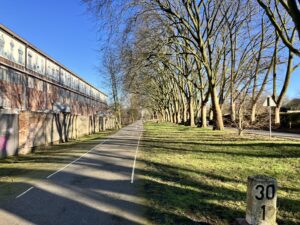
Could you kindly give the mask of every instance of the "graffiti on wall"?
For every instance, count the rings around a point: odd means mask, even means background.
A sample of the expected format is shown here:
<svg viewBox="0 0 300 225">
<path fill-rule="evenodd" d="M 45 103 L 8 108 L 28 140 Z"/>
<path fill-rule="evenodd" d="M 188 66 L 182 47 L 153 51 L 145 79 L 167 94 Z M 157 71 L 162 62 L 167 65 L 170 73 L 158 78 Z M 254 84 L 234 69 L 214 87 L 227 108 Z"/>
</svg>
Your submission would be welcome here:
<svg viewBox="0 0 300 225">
<path fill-rule="evenodd" d="M 8 35 L 4 32 L 0 30 L 0 56 L 1 56 L 11 61 L 24 66 L 25 64 L 25 45 L 24 45 L 10 36 Z"/>
<path fill-rule="evenodd" d="M 27 48 L 27 68 L 40 74 L 45 75 L 45 57 L 44 57 L 38 53 L 33 50 L 29 48 Z"/>
</svg>

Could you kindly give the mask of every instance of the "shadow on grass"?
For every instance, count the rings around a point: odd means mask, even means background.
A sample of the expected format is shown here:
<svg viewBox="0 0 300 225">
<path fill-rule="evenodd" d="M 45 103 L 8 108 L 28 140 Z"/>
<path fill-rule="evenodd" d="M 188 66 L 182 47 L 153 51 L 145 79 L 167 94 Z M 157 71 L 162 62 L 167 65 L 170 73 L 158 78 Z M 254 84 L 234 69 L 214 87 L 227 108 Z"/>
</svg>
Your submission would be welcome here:
<svg viewBox="0 0 300 225">
<path fill-rule="evenodd" d="M 146 170 L 141 170 L 137 172 L 150 179 L 142 179 L 143 184 L 142 188 L 145 192 L 144 197 L 148 199 L 154 207 L 148 209 L 148 215 L 152 220 L 154 224 L 211 224 L 215 225 L 226 224 L 232 224 L 236 218 L 241 218 L 245 217 L 245 212 L 238 209 L 234 209 L 226 203 L 231 202 L 246 203 L 246 193 L 239 191 L 213 185 L 209 185 L 204 182 L 194 180 L 188 176 L 182 177 L 180 174 L 181 168 L 171 167 L 156 163 L 155 166 L 159 168 L 158 172 Z M 295 214 L 299 213 L 300 205 L 300 201 L 279 197 L 278 204 L 279 209 L 286 212 L 291 212 Z M 294 225 L 299 224 L 288 219 L 278 219 L 278 225 Z M 176 214 L 168 214 L 173 211 L 180 213 L 184 212 L 186 219 L 178 220 Z M 215 174 L 204 174 L 209 178 L 216 179 Z M 226 177 L 217 176 L 218 179 L 226 181 Z M 147 165 L 153 168 L 153 163 Z"/>
<path fill-rule="evenodd" d="M 152 223 L 160 225 L 167 224 L 184 224 L 215 225 L 230 224 L 236 218 L 245 216 L 245 212 L 238 205 L 246 201 L 246 193 L 215 184 L 209 184 L 203 180 L 198 180 L 190 176 L 184 175 L 190 172 L 199 173 L 210 179 L 225 182 L 241 183 L 240 180 L 216 174 L 153 162 L 146 160 L 142 161 L 149 169 L 137 169 L 136 174 L 142 175 L 140 180 L 136 183 L 141 189 L 141 193 L 136 193 L 129 181 L 131 173 L 132 157 L 121 152 L 116 153 L 110 149 L 90 152 L 96 158 L 83 158 L 73 165 L 83 167 L 92 171 L 114 172 L 129 178 L 125 180 L 114 180 L 106 177 L 102 179 L 78 174 L 76 170 L 69 172 L 64 171 L 54 176 L 52 181 L 59 187 L 77 193 L 73 198 L 38 189 L 26 195 L 19 201 L 15 201 L 8 205 L 1 208 L 30 222 L 40 224 L 49 224 L 49 219 L 53 218 L 53 224 L 93 224 L 101 218 L 102 224 L 111 219 L 117 224 L 140 224 L 136 222 L 123 217 L 121 213 L 117 215 L 102 210 L 96 207 L 102 204 L 124 209 L 124 211 L 134 214 L 134 208 L 145 208 Z M 150 205 L 143 205 L 102 193 L 101 190 L 131 196 L 137 195 L 147 199 Z M 300 205 L 300 201 L 283 198 L 279 198 L 280 210 L 297 213 Z M 123 146 L 132 147 L 137 139 L 127 140 L 115 138 L 111 146 Z M 92 199 L 95 204 L 91 205 L 84 202 L 79 202 L 75 199 L 80 196 L 84 199 Z M 294 225 L 298 223 L 286 219 L 279 221 L 280 225 Z M 150 151 L 153 147 L 159 145 L 149 141 L 142 146 Z M 166 143 L 162 143 L 164 150 L 172 155 L 174 147 L 165 147 Z M 28 171 L 21 176 L 26 176 L 32 172 L 45 172 L 38 169 L 34 171 Z M 16 169 L 11 174 L 23 173 Z M 90 144 L 86 144 L 86 148 L 91 148 Z M 125 163 L 117 164 L 121 160 Z M 49 174 L 53 171 L 45 171 Z"/>
<path fill-rule="evenodd" d="M 170 152 L 191 153 L 196 153 L 219 154 L 223 154 L 236 156 L 273 158 L 300 158 L 300 151 L 296 148 L 300 148 L 300 144 L 280 144 L 276 145 L 266 143 L 246 144 L 241 144 L 237 143 L 233 144 L 225 143 L 220 144 L 212 143 L 193 143 L 180 142 L 176 143 L 183 147 L 168 146 L 163 140 L 160 144 L 154 143 L 143 144 L 142 146 L 149 148 L 160 148 L 160 151 Z M 285 150 L 286 147 L 293 147 L 293 150 Z M 192 149 L 190 148 L 197 146 L 197 147 Z M 208 148 L 210 150 L 204 150 Z M 276 150 L 273 149 L 276 147 Z M 232 148 L 229 150 L 227 149 Z M 221 149 L 224 148 L 224 150 Z"/>
<path fill-rule="evenodd" d="M 217 168 L 210 172 L 202 171 L 200 167 L 186 168 L 179 166 L 180 161 L 176 161 L 176 165 L 172 165 L 172 155 L 174 155 L 174 161 L 177 153 L 180 155 L 189 154 L 196 156 L 199 152 L 207 157 L 216 155 L 220 156 L 230 164 L 230 160 L 238 160 L 238 158 L 225 158 L 228 156 L 236 156 L 249 157 L 249 161 L 261 158 L 268 159 L 288 159 L 294 160 L 300 157 L 300 143 L 277 142 L 273 143 L 266 140 L 256 140 L 245 138 L 237 138 L 229 136 L 229 141 L 224 135 L 225 133 L 220 132 L 208 135 L 201 131 L 191 136 L 189 131 L 194 131 L 194 129 L 184 129 L 180 127 L 172 126 L 167 129 L 160 130 L 160 124 L 154 128 L 146 129 L 145 135 L 143 136 L 141 148 L 146 154 L 147 159 L 141 162 L 145 165 L 145 170 L 138 171 L 143 175 L 141 190 L 145 190 L 145 196 L 153 207 L 147 212 L 155 224 L 199 224 L 203 223 L 215 225 L 225 225 L 232 224 L 235 219 L 245 217 L 246 203 L 246 193 L 231 185 L 243 184 L 246 189 L 246 180 L 235 179 L 234 171 L 228 176 L 217 174 L 221 168 Z M 300 223 L 300 202 L 298 198 L 284 197 L 278 196 L 278 206 L 280 215 L 280 219 L 277 220 L 279 225 L 295 225 Z M 177 212 L 177 214 L 184 214 L 187 221 L 177 222 L 178 219 L 172 214 L 168 214 L 168 212 Z M 299 188 L 288 188 L 286 187 L 281 189 L 288 192 L 295 192 L 299 194 Z M 161 159 L 162 163 L 158 163 L 156 157 L 162 157 L 168 155 L 168 163 Z M 197 177 L 193 177 L 191 173 L 196 173 Z M 199 158 L 199 163 L 203 163 Z M 227 182 L 231 183 L 228 187 Z M 185 163 L 184 159 L 181 163 Z M 208 183 L 205 179 L 209 179 Z"/>
<path fill-rule="evenodd" d="M 126 198 L 119 197 L 118 194 L 123 194 L 126 196 L 143 196 L 136 192 L 136 186 L 132 186 L 130 183 L 131 166 L 127 166 L 117 165 L 115 160 L 120 161 L 113 156 L 108 156 L 114 161 L 108 162 L 106 157 L 97 156 L 97 158 L 83 158 L 73 165 L 86 169 L 98 169 L 98 171 L 115 172 L 122 174 L 129 179 L 114 180 L 97 178 L 92 176 L 87 176 L 79 173 L 75 170 L 69 171 L 62 171 L 56 175 L 47 183 L 47 187 L 38 186 L 19 199 L 15 199 L 1 204 L 0 208 L 4 211 L 25 221 L 36 224 L 101 224 L 105 225 L 112 224 L 132 225 L 143 224 L 129 218 L 128 215 L 134 215 L 141 209 L 146 209 L 148 213 L 152 210 L 150 207 L 137 202 L 132 201 Z M 174 218 L 177 224 L 195 224 L 210 225 L 210 223 L 204 222 L 195 222 L 186 215 L 182 215 L 175 211 L 166 212 L 165 210 L 159 211 L 162 215 L 157 219 L 155 224 L 161 224 L 160 221 L 165 221 L 165 224 L 173 224 L 168 218 Z M 21 192 L 20 187 L 23 191 L 31 186 L 26 183 L 14 183 L 16 190 Z M 163 185 L 159 188 L 169 189 L 173 192 L 173 189 L 167 185 Z M 173 188 L 180 194 L 182 188 Z M 54 185 L 55 189 L 48 188 Z M 35 172 L 41 172 L 38 168 Z M 114 194 L 106 194 L 106 192 L 112 193 Z M 124 159 L 126 162 L 130 159 Z M 138 173 L 143 172 L 140 169 Z M 76 192 L 76 198 L 73 196 Z M 118 212 L 122 209 L 122 213 Z"/>
<path fill-rule="evenodd" d="M 189 177 L 184 177 L 180 176 L 180 169 L 172 168 L 159 164 L 159 172 L 151 171 L 137 171 L 145 177 L 151 178 L 142 180 L 143 184 L 142 188 L 145 192 L 145 196 L 155 207 L 149 210 L 148 214 L 152 219 L 155 224 L 230 224 L 236 218 L 244 216 L 242 211 L 236 209 L 236 210 L 226 206 L 226 201 L 245 201 L 245 193 L 232 190 L 226 188 L 209 185 L 204 182 L 196 181 Z M 179 222 L 177 217 L 166 212 L 173 212 L 184 213 L 186 219 Z M 216 204 L 216 201 L 225 203 L 222 205 Z"/>
</svg>

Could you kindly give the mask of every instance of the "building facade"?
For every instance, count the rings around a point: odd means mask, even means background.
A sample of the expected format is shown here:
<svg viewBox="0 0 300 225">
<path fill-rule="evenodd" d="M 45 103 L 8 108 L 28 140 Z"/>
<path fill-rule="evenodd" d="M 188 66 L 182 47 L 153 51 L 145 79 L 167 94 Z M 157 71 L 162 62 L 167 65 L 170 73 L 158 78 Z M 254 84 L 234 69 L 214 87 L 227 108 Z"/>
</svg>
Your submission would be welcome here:
<svg viewBox="0 0 300 225">
<path fill-rule="evenodd" d="M 2 25 L 0 25 L 0 157 L 4 157 L 9 155 L 24 154 L 30 152 L 34 147 L 51 143 L 59 142 L 63 142 L 104 129 L 109 123 L 110 129 L 114 126 L 113 122 L 101 117 L 107 111 L 107 96 L 102 92 L 50 57 L 16 34 Z"/>
</svg>

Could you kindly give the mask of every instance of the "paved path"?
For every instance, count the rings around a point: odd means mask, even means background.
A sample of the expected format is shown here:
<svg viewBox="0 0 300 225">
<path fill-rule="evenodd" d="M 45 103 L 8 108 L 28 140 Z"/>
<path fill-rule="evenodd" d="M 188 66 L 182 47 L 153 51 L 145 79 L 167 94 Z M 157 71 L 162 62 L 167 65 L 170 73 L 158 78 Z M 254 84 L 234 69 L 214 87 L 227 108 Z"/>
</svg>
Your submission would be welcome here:
<svg viewBox="0 0 300 225">
<path fill-rule="evenodd" d="M 296 139 L 300 139 L 300 134 L 291 133 L 281 132 L 272 131 L 272 136 L 275 137 L 289 138 Z M 269 136 L 269 131 L 261 130 L 245 130 L 245 132 L 250 133 L 262 135 L 267 136 Z"/>
<path fill-rule="evenodd" d="M 272 131 L 272 137 L 287 138 L 296 139 L 300 139 L 300 134 L 294 133 L 282 132 Z M 263 130 L 257 130 L 249 129 L 245 129 L 244 132 L 247 133 L 261 135 L 265 136 L 269 136 L 269 131 Z M 230 130 L 238 130 L 235 128 L 229 127 L 225 127 L 225 129 Z"/>
<path fill-rule="evenodd" d="M 138 197 L 135 183 L 131 183 L 133 167 L 136 152 L 140 137 L 143 129 L 141 120 L 131 125 L 122 129 L 102 143 L 93 148 L 86 154 L 57 172 L 42 180 L 32 182 L 33 187 L 25 192 L 20 194 L 15 200 L 0 208 L 0 224 L 7 224 L 11 225 L 18 224 L 65 225 L 80 224 L 95 225 L 93 224 L 110 225 L 123 225 L 148 224 L 143 217 L 143 208 L 142 199 Z"/>
</svg>

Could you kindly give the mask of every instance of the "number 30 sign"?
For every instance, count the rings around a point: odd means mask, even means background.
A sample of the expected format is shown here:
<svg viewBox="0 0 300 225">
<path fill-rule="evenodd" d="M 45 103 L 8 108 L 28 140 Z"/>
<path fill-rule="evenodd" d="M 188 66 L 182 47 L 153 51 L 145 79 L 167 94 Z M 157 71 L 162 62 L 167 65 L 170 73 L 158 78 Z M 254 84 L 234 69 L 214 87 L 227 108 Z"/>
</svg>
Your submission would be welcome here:
<svg viewBox="0 0 300 225">
<path fill-rule="evenodd" d="M 275 194 L 275 185 L 273 184 L 271 184 L 267 186 L 266 187 L 260 184 L 258 185 L 257 185 L 255 189 L 260 191 L 259 192 L 255 197 L 258 200 L 265 200 L 263 199 L 272 200 L 274 198 Z M 262 211 L 262 220 L 265 220 L 266 218 L 266 205 L 262 205 L 261 207 Z"/>
<path fill-rule="evenodd" d="M 260 175 L 258 176 L 252 176 L 248 177 L 247 203 L 246 220 L 248 224 L 255 225 L 276 225 L 276 214 L 277 208 L 276 210 L 277 192 L 277 182 L 275 178 Z"/>
</svg>

